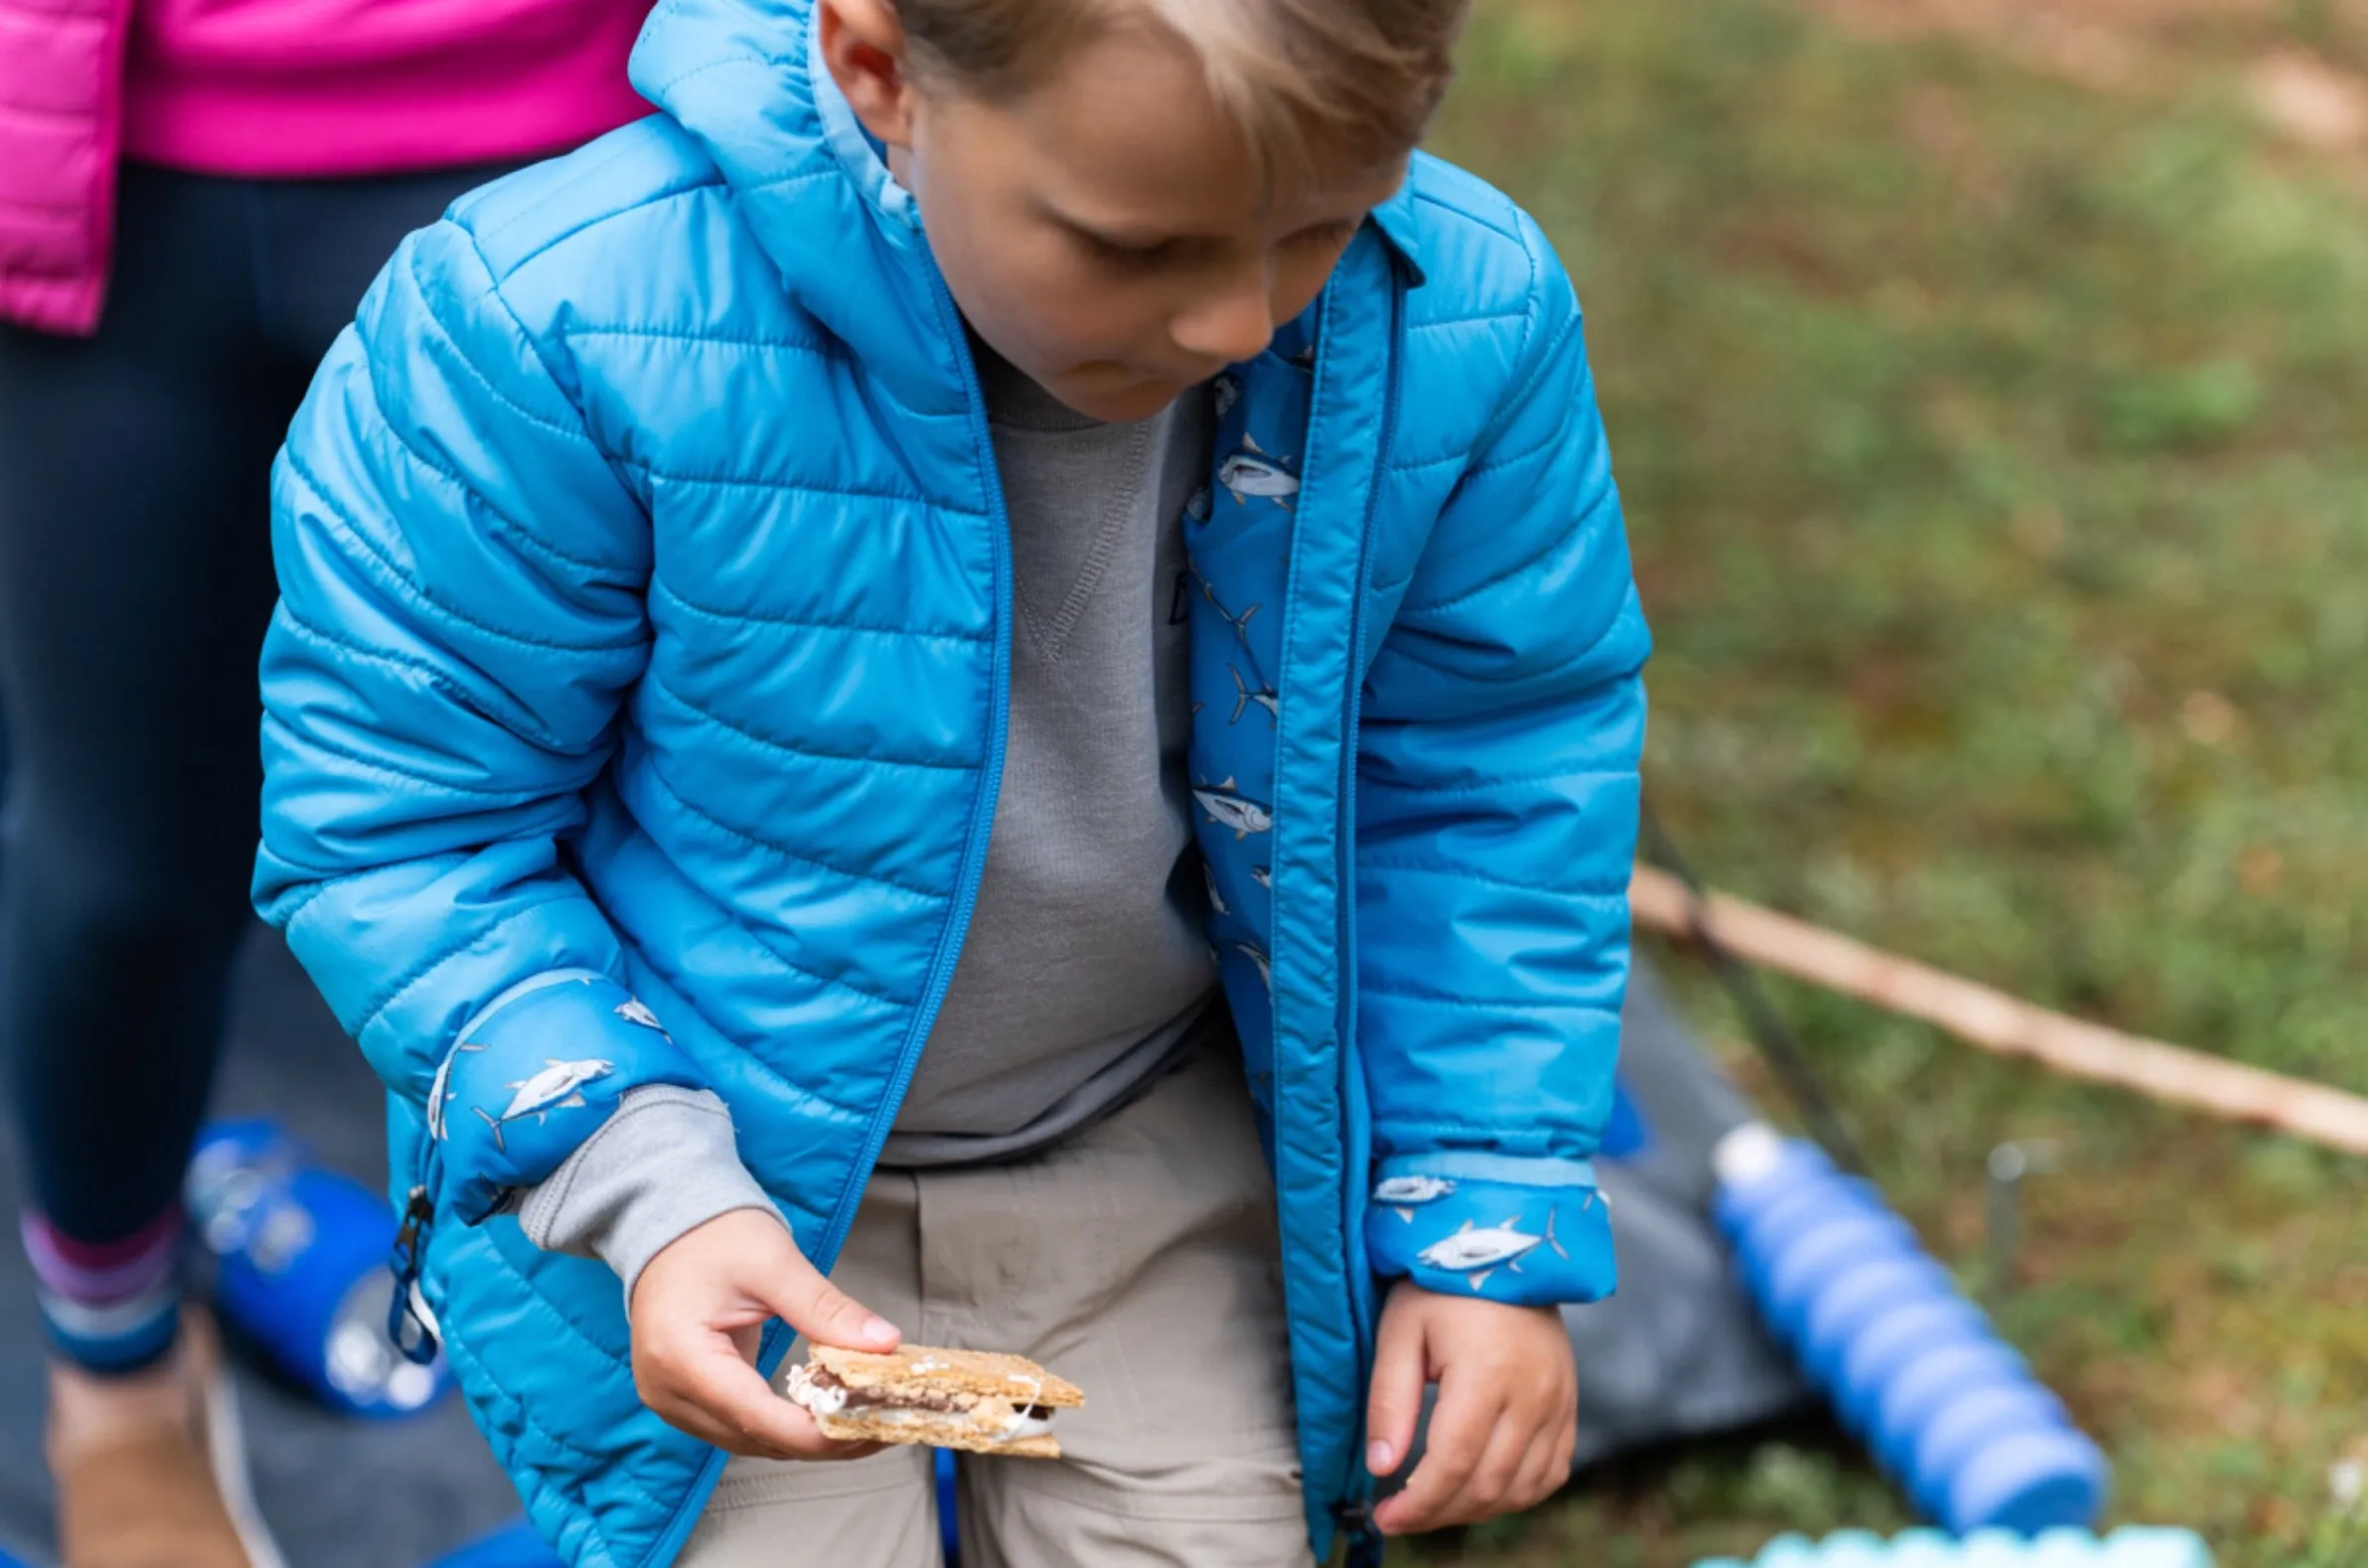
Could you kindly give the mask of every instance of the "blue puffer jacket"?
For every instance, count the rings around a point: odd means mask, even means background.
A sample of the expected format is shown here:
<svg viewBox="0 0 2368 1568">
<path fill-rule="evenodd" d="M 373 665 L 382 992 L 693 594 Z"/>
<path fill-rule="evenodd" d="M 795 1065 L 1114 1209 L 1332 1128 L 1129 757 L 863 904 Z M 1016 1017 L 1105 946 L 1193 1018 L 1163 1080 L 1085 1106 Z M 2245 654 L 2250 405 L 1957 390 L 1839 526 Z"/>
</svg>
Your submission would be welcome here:
<svg viewBox="0 0 2368 1568">
<path fill-rule="evenodd" d="M 1011 615 L 1008 528 L 964 334 L 908 202 L 810 56 L 804 0 L 673 0 L 650 22 L 632 69 L 662 114 L 476 194 L 398 251 L 321 371 L 275 473 L 274 538 L 283 594 L 263 657 L 267 798 L 255 893 L 389 1085 L 395 1187 L 421 1224 L 421 1291 L 475 1413 L 547 1537 L 576 1565 L 665 1565 L 692 1527 L 722 1460 L 638 1405 L 617 1282 L 600 1265 L 534 1249 L 502 1198 L 550 1174 L 633 1085 L 703 1085 L 729 1103 L 743 1157 L 817 1262 L 835 1257 L 953 969 L 980 876 L 1002 760 Z M 1211 931 L 1268 1130 L 1279 1197 L 1310 1526 L 1320 1549 L 1369 1484 L 1355 1458 L 1379 1276 L 1527 1303 L 1592 1299 L 1612 1286 L 1610 1238 L 1588 1161 L 1607 1110 L 1622 990 L 1647 647 L 1570 286 L 1531 221 L 1471 177 L 1423 159 L 1273 352 L 1228 374 L 1212 490 L 1191 508 L 1195 815 L 1223 910 Z"/>
</svg>

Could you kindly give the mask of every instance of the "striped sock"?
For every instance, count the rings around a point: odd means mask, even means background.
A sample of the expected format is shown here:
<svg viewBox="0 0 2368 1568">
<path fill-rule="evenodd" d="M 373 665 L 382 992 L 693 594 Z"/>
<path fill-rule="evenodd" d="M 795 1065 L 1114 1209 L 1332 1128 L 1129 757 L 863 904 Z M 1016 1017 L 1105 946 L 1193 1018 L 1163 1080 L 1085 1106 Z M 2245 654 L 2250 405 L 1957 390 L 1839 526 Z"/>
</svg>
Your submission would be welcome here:
<svg viewBox="0 0 2368 1568">
<path fill-rule="evenodd" d="M 136 1371 L 161 1358 L 174 1344 L 183 1294 L 179 1265 L 186 1220 L 177 1206 L 126 1240 L 96 1245 L 67 1237 L 41 1215 L 28 1211 L 21 1216 L 21 1235 L 35 1275 L 37 1303 L 52 1342 L 62 1355 L 88 1371 L 105 1374 Z"/>
</svg>

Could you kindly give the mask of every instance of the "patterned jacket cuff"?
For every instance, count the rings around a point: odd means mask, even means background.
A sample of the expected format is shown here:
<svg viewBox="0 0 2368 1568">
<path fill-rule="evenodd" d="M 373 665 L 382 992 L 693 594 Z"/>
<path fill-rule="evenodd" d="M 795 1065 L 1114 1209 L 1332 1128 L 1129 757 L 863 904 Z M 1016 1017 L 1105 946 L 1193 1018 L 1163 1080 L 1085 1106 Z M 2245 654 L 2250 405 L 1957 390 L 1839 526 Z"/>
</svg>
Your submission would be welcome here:
<svg viewBox="0 0 2368 1568">
<path fill-rule="evenodd" d="M 473 1224 L 500 1207 L 510 1193 L 546 1180 L 607 1118 L 629 1089 L 658 1083 L 696 1089 L 707 1086 L 652 1013 L 614 980 L 593 970 L 564 970 L 539 975 L 512 987 L 463 1027 L 430 1086 L 426 1116 L 437 1159 L 438 1205 Z"/>
<path fill-rule="evenodd" d="M 1613 1294 L 1617 1270 L 1607 1206 L 1590 1162 L 1506 1157 L 1478 1152 L 1447 1151 L 1390 1158 L 1378 1166 L 1365 1220 L 1366 1245 L 1376 1274 L 1404 1278 L 1440 1294 L 1473 1295 L 1509 1305 L 1542 1306 L 1592 1302 Z"/>
</svg>

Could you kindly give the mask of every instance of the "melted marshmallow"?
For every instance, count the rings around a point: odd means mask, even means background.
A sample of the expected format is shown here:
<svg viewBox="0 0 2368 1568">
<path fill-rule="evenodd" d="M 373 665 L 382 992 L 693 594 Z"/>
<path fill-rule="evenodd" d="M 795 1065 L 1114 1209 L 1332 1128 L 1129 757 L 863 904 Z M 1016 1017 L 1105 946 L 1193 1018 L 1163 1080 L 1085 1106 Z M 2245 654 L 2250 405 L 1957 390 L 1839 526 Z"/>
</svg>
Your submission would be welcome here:
<svg viewBox="0 0 2368 1568">
<path fill-rule="evenodd" d="M 787 1379 L 786 1392 L 788 1397 L 816 1415 L 825 1416 L 839 1414 L 849 1402 L 849 1390 L 843 1386 L 826 1387 L 815 1382 L 811 1363 L 794 1366 Z"/>
</svg>

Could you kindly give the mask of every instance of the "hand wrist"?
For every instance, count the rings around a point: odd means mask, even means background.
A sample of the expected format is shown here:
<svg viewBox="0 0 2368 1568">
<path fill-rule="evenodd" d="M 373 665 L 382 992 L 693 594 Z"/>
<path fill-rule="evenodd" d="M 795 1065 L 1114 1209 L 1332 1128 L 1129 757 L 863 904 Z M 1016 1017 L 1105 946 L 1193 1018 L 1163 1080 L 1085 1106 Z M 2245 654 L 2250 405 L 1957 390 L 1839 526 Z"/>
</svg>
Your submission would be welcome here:
<svg viewBox="0 0 2368 1568">
<path fill-rule="evenodd" d="M 700 1226 L 736 1209 L 758 1209 L 779 1222 L 769 1199 L 738 1160 L 728 1111 L 713 1093 L 654 1085 L 629 1092 L 609 1119 L 549 1179 L 527 1190 L 520 1206 L 520 1224 L 530 1240 L 543 1249 L 601 1259 L 617 1274 L 629 1303 L 641 1274 L 662 1250 Z"/>
</svg>

